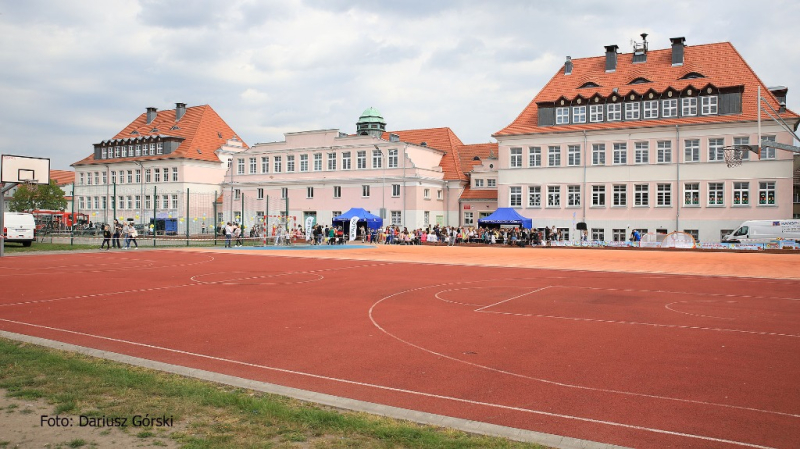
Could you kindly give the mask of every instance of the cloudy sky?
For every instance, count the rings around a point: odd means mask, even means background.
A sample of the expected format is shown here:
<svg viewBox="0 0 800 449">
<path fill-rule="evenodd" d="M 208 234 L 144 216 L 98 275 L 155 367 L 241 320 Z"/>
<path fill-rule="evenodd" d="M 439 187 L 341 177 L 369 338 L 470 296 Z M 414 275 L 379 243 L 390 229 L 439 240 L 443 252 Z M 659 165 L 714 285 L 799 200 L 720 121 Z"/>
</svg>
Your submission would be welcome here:
<svg viewBox="0 0 800 449">
<path fill-rule="evenodd" d="M 617 44 L 626 54 L 642 32 L 649 32 L 650 49 L 669 48 L 669 37 L 684 36 L 689 46 L 730 40 L 766 84 L 789 86 L 788 108 L 800 111 L 800 32 L 791 22 L 800 16 L 800 2 L 775 0 L 637 1 L 505 1 L 248 0 L 3 0 L 0 4 L 0 153 L 51 158 L 51 168 L 66 169 L 92 152 L 92 144 L 114 136 L 149 106 L 171 110 L 176 102 L 211 105 L 248 144 L 281 140 L 285 132 L 334 127 L 352 133 L 360 113 L 371 105 L 381 111 L 391 130 L 449 126 L 467 144 L 493 141 L 490 135 L 510 123 L 562 65 L 567 54 L 574 58 L 602 56 L 605 45 Z"/>
</svg>

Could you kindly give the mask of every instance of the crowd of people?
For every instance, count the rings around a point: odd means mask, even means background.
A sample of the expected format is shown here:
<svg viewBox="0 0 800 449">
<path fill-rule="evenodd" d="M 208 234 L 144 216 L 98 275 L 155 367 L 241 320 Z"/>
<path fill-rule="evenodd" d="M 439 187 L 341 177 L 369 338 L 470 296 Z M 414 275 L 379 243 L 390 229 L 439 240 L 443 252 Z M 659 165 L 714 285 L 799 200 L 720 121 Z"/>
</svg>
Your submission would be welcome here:
<svg viewBox="0 0 800 449">
<path fill-rule="evenodd" d="M 110 250 L 111 248 L 124 249 L 129 249 L 132 242 L 134 245 L 134 249 L 138 249 L 138 241 L 137 243 L 138 232 L 133 223 L 127 222 L 121 224 L 116 218 L 113 224 L 109 225 L 110 224 L 103 225 L 102 231 L 103 233 L 103 240 L 100 249 Z M 123 248 L 119 239 L 123 238 L 125 246 Z"/>
</svg>

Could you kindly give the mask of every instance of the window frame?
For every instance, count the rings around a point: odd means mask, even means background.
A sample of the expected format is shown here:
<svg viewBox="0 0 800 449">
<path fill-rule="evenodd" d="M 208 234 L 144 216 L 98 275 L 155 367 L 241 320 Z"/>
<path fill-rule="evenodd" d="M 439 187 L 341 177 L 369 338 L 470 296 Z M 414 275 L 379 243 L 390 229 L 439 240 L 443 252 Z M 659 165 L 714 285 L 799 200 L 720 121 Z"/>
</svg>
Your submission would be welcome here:
<svg viewBox="0 0 800 449">
<path fill-rule="evenodd" d="M 633 207 L 643 208 L 650 207 L 649 198 L 649 184 L 645 183 L 646 184 L 634 184 L 634 200 Z"/>
<path fill-rule="evenodd" d="M 536 146 L 534 147 L 529 147 L 529 167 L 542 167 L 542 156 L 541 147 Z"/>
<path fill-rule="evenodd" d="M 684 162 L 700 162 L 700 139 L 684 139 Z"/>
<path fill-rule="evenodd" d="M 522 147 L 513 147 L 509 149 L 509 168 L 522 168 Z"/>
<path fill-rule="evenodd" d="M 579 106 L 572 106 L 572 123 L 579 124 L 586 123 L 587 115 L 586 105 L 581 105 Z"/>
<path fill-rule="evenodd" d="M 694 116 L 698 116 L 698 106 L 697 97 L 682 97 L 681 100 L 681 116 L 685 117 Z"/>
<path fill-rule="evenodd" d="M 772 207 L 777 206 L 777 181 L 759 181 L 758 206 L 767 207 Z M 770 198 L 770 193 L 773 195 Z"/>
<path fill-rule="evenodd" d="M 659 100 L 647 100 L 643 102 L 643 119 L 647 120 L 648 119 L 655 119 L 659 118 Z"/>
<path fill-rule="evenodd" d="M 684 192 L 683 196 L 684 200 L 683 207 L 700 207 L 700 182 L 684 182 L 683 190 Z"/>
<path fill-rule="evenodd" d="M 561 167 L 561 145 L 557 146 L 548 146 L 548 167 Z"/>
<path fill-rule="evenodd" d="M 596 123 L 603 122 L 604 116 L 604 104 L 598 104 L 594 105 L 589 105 L 589 123 Z"/>
<path fill-rule="evenodd" d="M 581 145 L 567 145 L 568 155 L 568 162 L 567 166 L 581 166 Z"/>
<path fill-rule="evenodd" d="M 528 186 L 528 206 L 526 207 L 533 208 L 541 208 L 542 204 L 541 197 L 541 186 L 537 185 Z"/>
<path fill-rule="evenodd" d="M 606 166 L 606 150 L 605 143 L 592 143 L 592 165 L 599 166 Z"/>
<path fill-rule="evenodd" d="M 656 207 L 672 207 L 672 188 L 671 190 L 672 184 L 670 183 L 657 183 L 656 200 Z"/>
<path fill-rule="evenodd" d="M 649 141 L 638 141 L 634 143 L 634 153 L 635 151 L 634 159 L 634 163 L 639 165 L 644 164 L 649 164 Z"/>
<path fill-rule="evenodd" d="M 678 98 L 668 98 L 661 100 L 662 107 L 661 118 L 673 118 L 678 117 Z"/>
<path fill-rule="evenodd" d="M 522 207 L 522 186 L 509 186 L 509 207 L 516 208 Z"/>
<path fill-rule="evenodd" d="M 627 142 L 617 142 L 613 144 L 613 152 L 612 165 L 627 165 Z"/>
<path fill-rule="evenodd" d="M 700 115 L 718 115 L 718 96 L 715 95 L 701 96 L 700 109 Z"/>
<path fill-rule="evenodd" d="M 569 115 L 570 115 L 569 107 L 557 107 L 555 111 L 555 124 L 557 125 L 570 124 L 570 119 Z"/>
<path fill-rule="evenodd" d="M 634 101 L 630 102 L 623 103 L 625 104 L 624 113 L 625 121 L 629 121 L 640 120 L 641 115 L 639 110 L 641 110 L 639 101 Z"/>
<path fill-rule="evenodd" d="M 547 208 L 556 208 L 560 209 L 561 207 L 560 194 L 561 196 L 560 185 L 547 185 Z"/>
<path fill-rule="evenodd" d="M 734 181 L 732 185 L 732 203 L 731 203 L 733 207 L 749 207 L 750 204 L 749 199 L 749 181 Z"/>
<path fill-rule="evenodd" d="M 622 207 L 627 208 L 627 184 L 613 184 L 612 186 L 613 198 L 612 207 Z"/>
<path fill-rule="evenodd" d="M 591 207 L 606 208 L 606 187 L 603 183 L 603 185 L 592 185 L 592 200 Z"/>
<path fill-rule="evenodd" d="M 657 142 L 657 158 L 656 163 L 661 164 L 667 164 L 672 162 L 672 149 L 670 140 L 662 140 Z"/>
<path fill-rule="evenodd" d="M 622 121 L 622 103 L 608 103 L 606 106 L 606 120 L 609 122 L 618 121 Z"/>
</svg>

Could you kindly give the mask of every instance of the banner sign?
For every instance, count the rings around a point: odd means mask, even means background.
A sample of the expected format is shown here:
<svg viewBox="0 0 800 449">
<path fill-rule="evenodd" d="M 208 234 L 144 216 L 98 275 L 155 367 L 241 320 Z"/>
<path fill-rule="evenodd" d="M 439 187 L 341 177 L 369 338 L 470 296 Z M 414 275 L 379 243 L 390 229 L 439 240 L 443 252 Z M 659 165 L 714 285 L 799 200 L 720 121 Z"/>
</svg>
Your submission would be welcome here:
<svg viewBox="0 0 800 449">
<path fill-rule="evenodd" d="M 357 226 L 359 218 L 357 216 L 353 216 L 350 221 L 349 234 L 349 241 L 353 241 L 356 239 L 357 233 Z"/>
<path fill-rule="evenodd" d="M 306 240 L 309 241 L 311 240 L 313 236 L 312 234 L 312 230 L 314 223 L 314 217 L 309 215 L 306 219 L 305 229 L 306 231 Z"/>
</svg>

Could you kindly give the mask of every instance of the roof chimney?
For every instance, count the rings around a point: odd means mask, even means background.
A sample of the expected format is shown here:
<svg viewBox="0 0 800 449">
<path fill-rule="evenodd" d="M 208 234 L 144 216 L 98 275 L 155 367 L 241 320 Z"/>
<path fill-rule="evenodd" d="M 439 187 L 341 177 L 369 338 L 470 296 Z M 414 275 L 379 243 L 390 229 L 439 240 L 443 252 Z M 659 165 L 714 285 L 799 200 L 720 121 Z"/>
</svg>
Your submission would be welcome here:
<svg viewBox="0 0 800 449">
<path fill-rule="evenodd" d="M 675 37 L 670 39 L 672 46 L 672 66 L 682 66 L 684 63 L 684 57 L 685 37 Z"/>
<path fill-rule="evenodd" d="M 178 121 L 182 118 L 186 111 L 186 104 L 184 103 L 176 103 L 176 121 Z"/>
<path fill-rule="evenodd" d="M 569 76 L 572 72 L 573 68 L 573 64 L 571 60 L 571 56 L 566 56 L 566 60 L 564 68 L 564 74 Z"/>
<path fill-rule="evenodd" d="M 617 55 L 618 45 L 611 45 L 605 46 L 606 52 L 605 72 L 613 72 L 616 70 L 617 62 Z"/>
<path fill-rule="evenodd" d="M 157 116 L 157 108 L 153 107 L 148 107 L 146 110 L 147 115 L 146 116 L 147 121 L 146 124 L 149 124 L 153 122 L 153 121 Z"/>
</svg>

